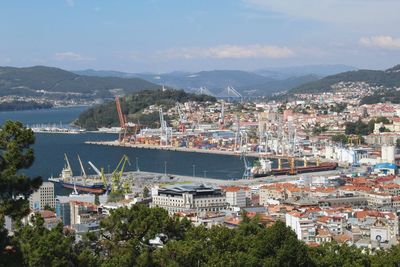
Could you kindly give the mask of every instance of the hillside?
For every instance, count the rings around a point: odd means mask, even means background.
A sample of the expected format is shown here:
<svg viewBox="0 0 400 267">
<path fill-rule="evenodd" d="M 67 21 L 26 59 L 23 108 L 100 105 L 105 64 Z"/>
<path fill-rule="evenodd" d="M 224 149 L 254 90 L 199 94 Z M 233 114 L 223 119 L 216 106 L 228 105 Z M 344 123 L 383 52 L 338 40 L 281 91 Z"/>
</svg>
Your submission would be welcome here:
<svg viewBox="0 0 400 267">
<path fill-rule="evenodd" d="M 158 112 L 147 114 L 143 114 L 142 111 L 146 108 L 152 105 L 160 105 L 166 108 L 170 108 L 176 104 L 176 102 L 183 103 L 189 101 L 194 101 L 203 102 L 208 101 L 215 102 L 216 98 L 205 95 L 198 95 L 176 90 L 168 90 L 164 91 L 160 90 L 145 90 L 120 99 L 123 113 L 127 115 L 127 120 L 135 123 L 139 122 L 144 125 L 151 127 L 155 127 L 159 120 L 159 116 Z M 119 126 L 118 116 L 114 100 L 104 104 L 98 105 L 87 110 L 81 113 L 75 124 L 83 128 L 90 130 L 95 130 L 101 127 L 106 127 Z"/>
<path fill-rule="evenodd" d="M 45 96 L 50 99 L 81 98 L 93 99 L 100 98 L 108 98 L 113 96 L 116 92 L 125 94 L 147 89 L 155 89 L 160 88 L 160 86 L 138 78 L 129 78 L 129 79 L 114 77 L 105 77 L 83 76 L 57 68 L 41 66 L 35 66 L 26 68 L 0 67 L 0 96 L 14 95 L 19 96 L 34 96 L 36 97 Z"/>
<path fill-rule="evenodd" d="M 328 76 L 317 81 L 307 83 L 290 90 L 290 93 L 294 93 L 315 92 L 315 93 L 332 91 L 332 85 L 341 82 L 366 82 L 372 85 L 382 86 L 386 88 L 399 87 L 400 85 L 400 64 L 394 67 L 383 71 L 379 70 L 362 70 L 352 71 L 341 73 L 334 75 Z"/>
</svg>

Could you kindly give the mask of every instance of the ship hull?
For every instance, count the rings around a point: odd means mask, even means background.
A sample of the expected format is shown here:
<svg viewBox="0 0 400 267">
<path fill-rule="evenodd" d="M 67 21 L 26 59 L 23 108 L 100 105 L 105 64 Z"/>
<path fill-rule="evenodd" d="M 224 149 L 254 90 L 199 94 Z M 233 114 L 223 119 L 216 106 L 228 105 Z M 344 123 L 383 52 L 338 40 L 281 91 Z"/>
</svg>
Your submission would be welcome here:
<svg viewBox="0 0 400 267">
<path fill-rule="evenodd" d="M 76 188 L 77 191 L 87 192 L 89 193 L 98 194 L 102 194 L 106 191 L 104 187 L 105 186 L 100 186 L 96 185 L 94 186 L 80 185 L 78 184 L 68 183 L 60 181 L 60 184 L 65 188 L 72 189 Z"/>
<path fill-rule="evenodd" d="M 339 166 L 335 163 L 324 163 L 318 166 L 297 167 L 294 169 L 294 173 L 291 173 L 292 170 L 289 168 L 276 169 L 272 169 L 270 173 L 265 173 L 253 174 L 253 178 L 258 178 L 270 176 L 286 175 L 290 175 L 306 173 L 313 172 L 327 171 L 334 170 Z"/>
</svg>

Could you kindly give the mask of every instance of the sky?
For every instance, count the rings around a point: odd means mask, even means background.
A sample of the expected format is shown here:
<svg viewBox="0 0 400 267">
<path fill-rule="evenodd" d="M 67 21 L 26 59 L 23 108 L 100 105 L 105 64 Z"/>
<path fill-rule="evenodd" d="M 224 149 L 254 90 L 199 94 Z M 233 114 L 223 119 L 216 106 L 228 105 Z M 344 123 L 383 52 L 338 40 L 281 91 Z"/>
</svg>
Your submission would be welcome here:
<svg viewBox="0 0 400 267">
<path fill-rule="evenodd" d="M 0 6 L 0 66 L 18 66 L 16 67 L 39 65 L 53 66 L 71 70 L 94 69 L 133 72 L 150 72 L 191 71 L 222 69 L 254 70 L 267 68 L 321 64 L 344 64 L 359 68 L 384 69 L 400 63 L 400 0 L 33 0 L 2 0 Z"/>
</svg>

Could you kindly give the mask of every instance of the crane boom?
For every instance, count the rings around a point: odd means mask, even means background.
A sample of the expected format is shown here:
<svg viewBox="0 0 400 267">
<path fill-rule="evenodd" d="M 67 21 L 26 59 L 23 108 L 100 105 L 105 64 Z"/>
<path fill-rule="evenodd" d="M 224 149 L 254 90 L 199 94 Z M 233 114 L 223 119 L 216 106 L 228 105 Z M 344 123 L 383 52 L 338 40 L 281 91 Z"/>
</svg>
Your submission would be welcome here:
<svg viewBox="0 0 400 267">
<path fill-rule="evenodd" d="M 108 186 L 106 176 L 104 174 L 104 170 L 105 169 L 101 168 L 101 172 L 91 161 L 88 161 L 89 164 L 93 169 L 99 176 L 99 177 L 102 181 L 104 185 L 105 188 L 109 187 Z"/>
<path fill-rule="evenodd" d="M 72 177 L 73 175 L 73 174 L 71 166 L 68 158 L 66 153 L 64 153 L 65 160 L 67 165 L 68 170 L 69 168 L 70 174 Z"/>
<path fill-rule="evenodd" d="M 101 176 L 102 174 L 98 168 L 90 161 L 88 161 L 89 164 L 98 175 Z"/>
<path fill-rule="evenodd" d="M 120 125 L 121 128 L 124 129 L 125 129 L 126 125 L 125 116 L 123 115 L 121 105 L 120 100 L 118 96 L 115 97 L 116 105 L 116 106 L 118 114 Z"/>
<path fill-rule="evenodd" d="M 78 156 L 78 160 L 80 164 L 81 170 L 84 178 L 87 178 L 87 176 L 83 165 L 79 155 Z"/>
</svg>

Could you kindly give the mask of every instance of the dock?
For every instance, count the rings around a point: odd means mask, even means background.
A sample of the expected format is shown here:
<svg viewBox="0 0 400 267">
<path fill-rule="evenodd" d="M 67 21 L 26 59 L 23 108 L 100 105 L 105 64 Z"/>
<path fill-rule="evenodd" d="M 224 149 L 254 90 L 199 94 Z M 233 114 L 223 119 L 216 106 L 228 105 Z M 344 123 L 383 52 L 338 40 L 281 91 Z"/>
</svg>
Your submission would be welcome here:
<svg viewBox="0 0 400 267">
<path fill-rule="evenodd" d="M 332 171 L 328 171 L 309 173 L 305 174 L 293 175 L 270 176 L 266 177 L 249 179 L 238 179 L 234 180 L 213 178 L 207 178 L 196 176 L 187 176 L 175 174 L 167 174 L 174 178 L 169 181 L 163 181 L 160 183 L 172 183 L 170 184 L 179 183 L 185 183 L 208 184 L 218 186 L 250 186 L 283 182 L 292 182 L 297 180 L 301 177 L 306 177 L 335 176 L 340 174 L 340 170 L 334 170 Z M 125 172 L 124 175 L 126 177 L 133 177 L 134 180 L 140 177 L 148 177 L 148 179 L 152 179 L 154 177 L 161 177 L 166 176 L 162 173 L 149 172 L 139 171 Z"/>
<path fill-rule="evenodd" d="M 212 149 L 190 148 L 185 147 L 165 146 L 155 145 L 141 144 L 125 143 L 121 143 L 117 141 L 86 141 L 85 144 L 98 145 L 111 146 L 133 148 L 143 149 L 158 150 L 171 151 L 184 152 L 195 153 L 214 154 L 219 155 L 240 156 L 242 153 L 235 151 L 224 150 Z M 287 159 L 288 157 L 284 155 L 261 154 L 261 156 L 266 157 L 272 159 L 276 159 L 280 158 L 283 159 Z M 260 157 L 260 155 L 260 153 L 250 151 L 245 153 L 247 157 Z M 303 160 L 303 158 L 295 157 L 295 160 Z"/>
</svg>

